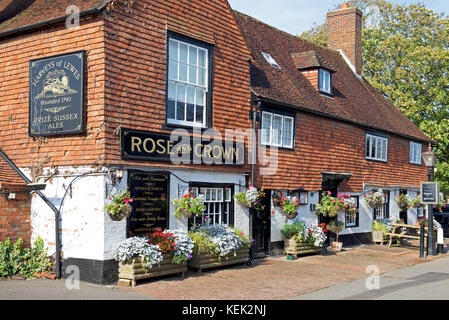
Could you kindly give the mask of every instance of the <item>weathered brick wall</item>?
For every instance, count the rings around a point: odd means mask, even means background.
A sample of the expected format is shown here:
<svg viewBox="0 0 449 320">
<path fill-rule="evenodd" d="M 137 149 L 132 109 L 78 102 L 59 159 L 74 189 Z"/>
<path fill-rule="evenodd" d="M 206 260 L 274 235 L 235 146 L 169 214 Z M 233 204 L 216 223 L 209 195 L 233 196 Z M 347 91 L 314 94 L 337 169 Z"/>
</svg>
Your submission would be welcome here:
<svg viewBox="0 0 449 320">
<path fill-rule="evenodd" d="M 26 167 L 43 164 L 47 166 L 93 164 L 97 161 L 101 161 L 104 151 L 104 113 L 103 109 L 104 99 L 104 68 L 105 60 L 103 36 L 103 22 L 99 16 L 82 18 L 80 29 L 67 29 L 64 22 L 50 27 L 0 39 L 0 106 L 0 125 L 2 129 L 0 135 L 0 146 L 19 167 Z M 86 100 L 85 109 L 87 113 L 86 134 L 47 137 L 43 138 L 29 138 L 28 133 L 29 95 L 29 60 L 86 49 L 85 75 L 86 79 Z"/>
<path fill-rule="evenodd" d="M 279 149 L 279 162 L 277 174 L 273 176 L 258 176 L 256 186 L 271 189 L 294 189 L 302 187 L 307 190 L 321 190 L 322 172 L 353 173 L 348 183 L 342 183 L 341 187 L 342 191 L 351 192 L 362 192 L 364 184 L 388 186 L 398 186 L 419 187 L 421 181 L 427 181 L 427 170 L 424 165 L 418 166 L 409 163 L 409 140 L 389 134 L 388 159 L 387 163 L 365 159 L 365 130 L 359 127 L 318 116 L 304 113 L 297 113 L 296 142 L 294 150 Z"/>
<path fill-rule="evenodd" d="M 30 243 L 31 232 L 30 213 L 30 198 L 28 194 L 20 193 L 16 193 L 16 200 L 7 200 L 7 194 L 0 194 L 0 242 L 4 241 L 7 238 L 14 242 L 21 238 L 24 240 L 24 245 L 29 247 Z"/>
<path fill-rule="evenodd" d="M 196 39 L 213 44 L 213 127 L 224 135 L 224 129 L 245 129 L 250 127 L 249 114 L 250 102 L 248 52 L 244 41 L 235 22 L 227 1 L 221 0 L 201 1 L 197 0 L 171 1 L 160 0 L 150 1 L 136 0 L 131 9 L 124 5 L 112 12 L 105 22 L 106 71 L 105 104 L 107 122 L 106 163 L 124 163 L 120 158 L 119 136 L 113 134 L 119 126 L 158 132 L 170 132 L 163 129 L 166 119 L 166 97 L 165 93 L 167 61 L 167 29 Z M 128 161 L 139 165 L 168 166 L 168 162 Z M 213 166 L 213 170 L 248 171 L 248 166 L 235 168 L 222 166 Z M 190 166 L 188 168 L 211 169 L 205 166 Z"/>
</svg>

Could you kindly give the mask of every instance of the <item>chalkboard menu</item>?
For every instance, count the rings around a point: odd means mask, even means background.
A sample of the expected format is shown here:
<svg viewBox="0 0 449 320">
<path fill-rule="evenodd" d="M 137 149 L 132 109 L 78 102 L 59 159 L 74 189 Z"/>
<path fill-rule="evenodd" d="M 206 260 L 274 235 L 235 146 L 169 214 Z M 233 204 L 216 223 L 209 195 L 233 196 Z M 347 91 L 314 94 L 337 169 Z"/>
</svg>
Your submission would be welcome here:
<svg viewBox="0 0 449 320">
<path fill-rule="evenodd" d="M 83 132 L 83 89 L 84 73 L 83 69 L 84 61 L 84 50 L 72 53 L 48 57 L 30 61 L 29 68 L 29 136 L 42 136 L 79 133 Z"/>
<path fill-rule="evenodd" d="M 421 199 L 423 204 L 438 204 L 439 202 L 439 184 L 436 182 L 422 182 L 421 185 Z"/>
<path fill-rule="evenodd" d="M 154 172 L 130 171 L 129 176 L 129 187 L 131 196 L 133 200 L 132 205 L 133 209 L 128 221 L 128 237 L 143 235 L 150 233 L 156 229 L 160 228 L 163 230 L 169 227 L 169 222 L 168 218 L 169 214 L 169 173 L 161 172 Z"/>
</svg>

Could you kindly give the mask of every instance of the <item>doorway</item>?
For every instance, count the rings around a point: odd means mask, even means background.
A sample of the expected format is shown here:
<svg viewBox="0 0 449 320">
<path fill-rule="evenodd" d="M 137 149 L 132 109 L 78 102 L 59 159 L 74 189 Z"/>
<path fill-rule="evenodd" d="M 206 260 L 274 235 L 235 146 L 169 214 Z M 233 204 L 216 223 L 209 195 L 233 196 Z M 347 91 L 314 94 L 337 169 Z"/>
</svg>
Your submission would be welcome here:
<svg viewBox="0 0 449 320">
<path fill-rule="evenodd" d="M 265 257 L 269 255 L 270 245 L 271 223 L 271 190 L 265 190 L 265 196 L 262 201 L 262 203 L 264 206 L 264 210 L 258 210 L 250 209 L 250 217 L 252 233 L 252 238 L 254 239 L 253 254 L 253 258 L 261 258 Z"/>
<path fill-rule="evenodd" d="M 322 194 L 324 193 L 331 192 L 331 196 L 336 197 L 338 192 L 338 187 L 341 181 L 341 180 L 328 179 L 322 182 L 322 189 L 319 196 L 320 203 L 323 196 Z M 329 216 L 318 215 L 318 222 L 319 224 L 324 223 L 327 225 L 333 218 L 327 217 Z M 329 231 L 328 234 L 329 235 L 326 240 L 324 244 L 326 246 L 330 245 L 331 241 L 331 237 L 336 238 L 334 234 Z"/>
<path fill-rule="evenodd" d="M 408 209 L 407 209 L 400 211 L 399 216 L 400 219 L 404 221 L 405 224 L 408 224 Z M 405 189 L 401 189 L 400 192 L 400 194 L 405 195 L 407 195 L 407 190 Z"/>
</svg>

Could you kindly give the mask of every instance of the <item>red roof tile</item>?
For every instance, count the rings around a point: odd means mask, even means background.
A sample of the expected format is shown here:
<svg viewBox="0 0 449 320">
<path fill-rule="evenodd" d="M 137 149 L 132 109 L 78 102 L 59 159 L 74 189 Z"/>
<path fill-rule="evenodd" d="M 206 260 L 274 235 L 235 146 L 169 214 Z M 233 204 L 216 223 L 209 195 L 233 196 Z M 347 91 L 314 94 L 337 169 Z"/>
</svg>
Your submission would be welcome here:
<svg viewBox="0 0 449 320">
<path fill-rule="evenodd" d="M 0 18 L 0 33 L 31 25 L 52 19 L 63 17 L 68 15 L 66 12 L 66 8 L 71 5 L 75 5 L 79 7 L 80 12 L 90 9 L 101 9 L 111 0 L 33 0 L 31 5 L 22 7 L 23 10 L 18 12 L 14 10 L 14 15 L 10 15 L 8 20 L 3 22 Z M 0 4 L 0 10 L 3 6 L 5 10 L 0 11 L 0 17 L 7 15 L 8 4 L 9 0 L 3 0 Z M 22 2 L 31 2 L 26 0 L 19 0 Z"/>
<path fill-rule="evenodd" d="M 251 65 L 251 90 L 260 97 L 308 111 L 351 122 L 362 126 L 396 134 L 428 142 L 433 142 L 382 95 L 364 79 L 357 77 L 347 64 L 339 52 L 312 43 L 272 27 L 244 14 L 234 11 L 236 20 L 252 54 L 253 58 Z M 320 61 L 324 61 L 336 71 L 332 76 L 333 97 L 326 96 L 318 92 L 308 81 L 298 68 L 292 55 L 303 53 L 308 57 L 307 63 L 316 63 L 309 52 L 314 52 Z M 280 65 L 281 69 L 271 67 L 262 56 L 261 52 L 269 53 Z"/>
<path fill-rule="evenodd" d="M 25 187 L 26 183 L 22 177 L 1 157 L 0 158 L 0 188 L 11 187 L 15 188 L 20 187 Z"/>
</svg>

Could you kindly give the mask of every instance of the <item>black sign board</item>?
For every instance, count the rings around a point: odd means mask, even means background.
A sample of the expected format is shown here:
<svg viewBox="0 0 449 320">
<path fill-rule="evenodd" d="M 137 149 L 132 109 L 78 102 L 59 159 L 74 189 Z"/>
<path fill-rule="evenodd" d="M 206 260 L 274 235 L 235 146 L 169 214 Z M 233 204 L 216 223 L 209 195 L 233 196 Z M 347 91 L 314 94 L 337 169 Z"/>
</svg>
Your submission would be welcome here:
<svg viewBox="0 0 449 320">
<path fill-rule="evenodd" d="M 149 132 L 140 130 L 126 129 L 121 129 L 121 155 L 123 159 L 149 160 L 178 162 L 185 164 L 208 164 L 231 165 L 244 165 L 244 143 L 238 143 L 234 141 L 218 141 L 211 139 L 211 141 L 202 141 L 200 138 L 192 137 L 188 135 L 174 135 L 173 138 L 170 134 Z"/>
<path fill-rule="evenodd" d="M 159 228 L 163 230 L 169 228 L 169 173 L 161 172 L 153 172 L 129 171 L 128 183 L 131 197 L 133 200 L 132 205 L 133 209 L 128 221 L 128 236 L 139 236 L 147 234 Z"/>
<path fill-rule="evenodd" d="M 49 57 L 30 61 L 29 70 L 29 136 L 42 136 L 79 133 L 83 132 L 83 85 L 84 73 L 83 69 L 84 61 L 84 50 L 72 53 Z"/>
<path fill-rule="evenodd" d="M 421 185 L 421 199 L 423 204 L 439 204 L 439 183 L 435 182 L 422 182 Z"/>
</svg>

